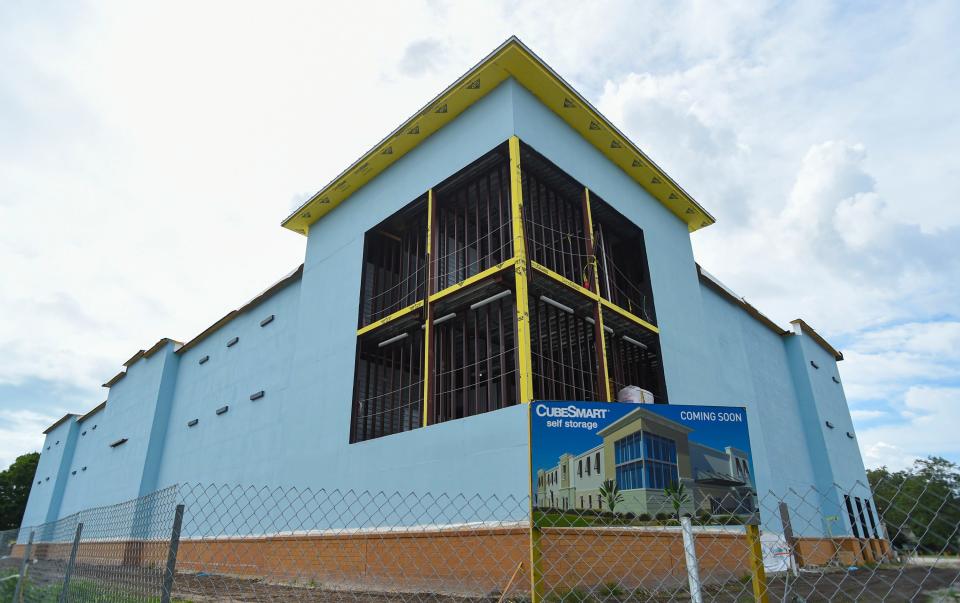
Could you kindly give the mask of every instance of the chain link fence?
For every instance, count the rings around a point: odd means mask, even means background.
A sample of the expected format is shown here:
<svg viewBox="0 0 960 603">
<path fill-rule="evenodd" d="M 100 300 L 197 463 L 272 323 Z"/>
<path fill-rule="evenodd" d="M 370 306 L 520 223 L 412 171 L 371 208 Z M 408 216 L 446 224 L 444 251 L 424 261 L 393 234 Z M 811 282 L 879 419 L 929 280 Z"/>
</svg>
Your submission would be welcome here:
<svg viewBox="0 0 960 603">
<path fill-rule="evenodd" d="M 687 514 L 683 491 L 664 493 L 677 512 L 642 515 L 617 511 L 617 491 L 600 499 L 531 509 L 531 499 L 511 496 L 379 493 L 301 488 L 262 488 L 186 483 L 122 504 L 86 510 L 58 521 L 0 534 L 0 601 L 437 601 L 441 600 L 615 602 L 638 601 L 862 601 L 960 600 L 960 509 L 956 490 L 916 491 L 881 483 L 849 489 L 809 487 L 718 503 L 713 514 L 703 509 Z"/>
</svg>

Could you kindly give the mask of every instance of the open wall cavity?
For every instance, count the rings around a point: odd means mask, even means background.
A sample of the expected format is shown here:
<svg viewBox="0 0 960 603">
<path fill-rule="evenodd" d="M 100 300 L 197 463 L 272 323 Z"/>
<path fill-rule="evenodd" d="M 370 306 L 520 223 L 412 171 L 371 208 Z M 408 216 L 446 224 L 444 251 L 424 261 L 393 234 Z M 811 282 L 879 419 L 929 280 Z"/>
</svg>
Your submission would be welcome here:
<svg viewBox="0 0 960 603">
<path fill-rule="evenodd" d="M 467 279 L 508 259 L 513 255 L 511 230 L 508 163 L 505 150 L 498 148 L 466 168 L 435 189 L 435 258 L 436 290 L 441 290 Z"/>
<path fill-rule="evenodd" d="M 632 385 L 652 393 L 655 402 L 667 402 L 642 231 L 535 150 L 512 138 L 449 177 L 366 234 L 365 242 L 351 441 L 356 442 L 488 412 L 536 399 L 565 400 L 616 400 L 619 390 Z"/>
<path fill-rule="evenodd" d="M 353 417 L 350 442 L 357 442 L 410 430 L 420 426 L 422 421 L 424 337 L 418 326 L 406 329 L 374 334 L 362 338 L 358 344 L 358 354 L 355 378 Z"/>
<path fill-rule="evenodd" d="M 427 198 L 423 196 L 366 234 L 365 242 L 359 327 L 366 326 L 418 301 L 424 297 L 427 275 L 426 256 L 427 234 Z"/>
</svg>

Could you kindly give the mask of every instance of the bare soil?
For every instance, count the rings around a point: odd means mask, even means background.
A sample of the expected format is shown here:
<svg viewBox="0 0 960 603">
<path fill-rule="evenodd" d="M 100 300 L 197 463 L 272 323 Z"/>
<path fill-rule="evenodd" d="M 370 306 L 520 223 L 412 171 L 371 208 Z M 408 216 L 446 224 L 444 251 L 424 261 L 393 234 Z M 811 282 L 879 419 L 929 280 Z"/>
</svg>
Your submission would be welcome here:
<svg viewBox="0 0 960 603">
<path fill-rule="evenodd" d="M 869 601 L 899 602 L 914 601 L 953 601 L 943 596 L 952 589 L 960 590 L 960 568 L 953 566 L 914 566 L 865 568 L 850 571 L 804 572 L 797 578 L 780 575 L 767 578 L 770 602 Z M 495 603 L 499 598 L 498 592 L 482 597 L 468 597 L 439 593 L 371 592 L 360 590 L 334 590 L 318 585 L 286 585 L 226 576 L 195 574 L 177 574 L 174 586 L 174 599 L 181 601 L 285 602 L 289 601 L 371 603 L 395 603 L 413 601 L 420 603 Z M 93 566 L 85 564 L 77 567 L 74 574 L 77 580 L 90 581 L 102 586 L 105 593 L 129 593 L 129 600 L 159 600 L 161 575 L 158 569 L 137 567 Z M 690 601 L 686 592 L 624 592 L 614 589 L 603 594 L 580 591 L 552 594 L 547 597 L 553 603 L 568 601 L 572 603 L 628 603 L 643 601 Z M 754 600 L 750 581 L 732 581 L 725 584 L 705 588 L 704 600 L 728 603 Z M 32 583 L 41 586 L 62 583 L 65 564 L 61 561 L 44 560 L 30 564 L 29 576 Z M 0 576 L 9 574 L 19 568 L 19 559 L 0 559 Z M 512 601 L 523 600 L 511 597 Z"/>
</svg>

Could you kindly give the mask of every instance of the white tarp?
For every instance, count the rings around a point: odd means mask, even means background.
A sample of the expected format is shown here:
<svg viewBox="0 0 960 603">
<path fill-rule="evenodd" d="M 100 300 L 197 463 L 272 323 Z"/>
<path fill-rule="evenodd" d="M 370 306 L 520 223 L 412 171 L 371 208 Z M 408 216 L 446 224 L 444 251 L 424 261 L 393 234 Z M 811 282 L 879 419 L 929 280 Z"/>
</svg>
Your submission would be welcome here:
<svg viewBox="0 0 960 603">
<path fill-rule="evenodd" d="M 768 572 L 783 572 L 791 569 L 791 554 L 786 540 L 782 534 L 766 532 L 761 532 L 761 548 L 765 570 Z"/>
</svg>

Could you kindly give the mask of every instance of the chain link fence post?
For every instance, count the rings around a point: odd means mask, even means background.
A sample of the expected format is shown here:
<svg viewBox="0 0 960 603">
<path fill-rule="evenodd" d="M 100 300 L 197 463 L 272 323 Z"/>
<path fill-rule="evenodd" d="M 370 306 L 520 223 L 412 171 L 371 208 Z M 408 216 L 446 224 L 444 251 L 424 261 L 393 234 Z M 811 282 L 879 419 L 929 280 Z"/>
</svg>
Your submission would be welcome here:
<svg viewBox="0 0 960 603">
<path fill-rule="evenodd" d="M 31 530 L 24 552 L 24 556 L 22 560 L 19 575 L 14 594 L 13 603 L 21 603 L 25 580 L 26 580 L 28 565 L 35 535 L 35 531 Z"/>
<path fill-rule="evenodd" d="M 791 571 L 795 577 L 799 577 L 799 567 L 800 561 L 798 553 L 798 548 L 796 539 L 794 535 L 790 518 L 789 509 L 786 503 L 781 501 L 778 506 L 779 513 L 783 529 L 785 539 L 789 552 L 789 563 Z"/>
<path fill-rule="evenodd" d="M 692 522 L 689 516 L 684 515 L 680 518 L 680 522 L 682 530 L 683 544 L 691 599 L 693 603 L 703 603 L 698 559 L 696 553 Z"/>
<path fill-rule="evenodd" d="M 170 603 L 174 579 L 178 549 L 181 531 L 184 508 L 184 504 L 178 504 L 176 507 L 168 551 L 166 566 L 163 579 L 161 597 L 161 603 Z"/>
<path fill-rule="evenodd" d="M 76 531 L 64 577 L 63 583 L 59 599 L 59 603 L 66 603 L 68 600 L 68 593 L 69 585 L 75 564 L 84 523 L 80 522 L 77 525 Z"/>
</svg>

